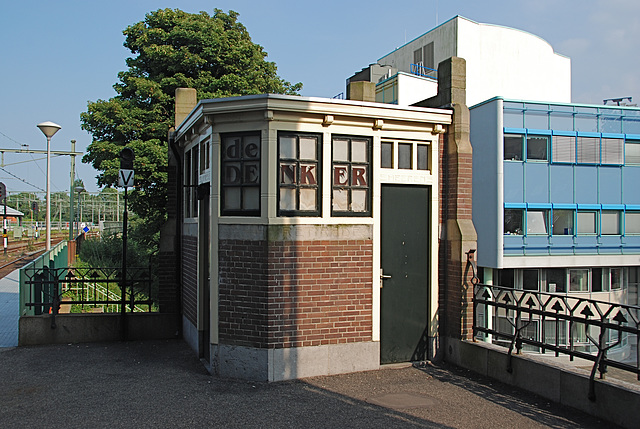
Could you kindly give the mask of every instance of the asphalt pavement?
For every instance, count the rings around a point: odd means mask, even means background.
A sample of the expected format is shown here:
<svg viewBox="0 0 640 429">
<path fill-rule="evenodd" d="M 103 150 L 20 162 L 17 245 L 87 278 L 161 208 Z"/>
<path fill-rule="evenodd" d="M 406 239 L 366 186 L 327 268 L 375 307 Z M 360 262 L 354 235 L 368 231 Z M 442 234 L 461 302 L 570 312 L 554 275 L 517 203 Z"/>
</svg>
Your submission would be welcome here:
<svg viewBox="0 0 640 429">
<path fill-rule="evenodd" d="M 153 428 L 286 428 L 293 427 L 316 428 L 543 428 L 591 428 L 616 427 L 585 414 L 457 368 L 427 364 L 422 367 L 385 367 L 380 370 L 275 383 L 260 383 L 218 378 L 209 374 L 190 348 L 181 340 L 79 344 L 0 348 L 0 428 L 43 427 L 64 428 L 108 427 Z"/>
</svg>

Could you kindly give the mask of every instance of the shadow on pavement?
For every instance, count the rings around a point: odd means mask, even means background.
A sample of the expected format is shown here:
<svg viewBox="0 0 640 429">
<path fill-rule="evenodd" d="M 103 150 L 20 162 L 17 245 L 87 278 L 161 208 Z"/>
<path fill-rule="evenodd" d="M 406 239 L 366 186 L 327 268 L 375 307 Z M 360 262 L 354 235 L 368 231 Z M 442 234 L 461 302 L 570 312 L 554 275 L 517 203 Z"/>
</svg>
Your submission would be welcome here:
<svg viewBox="0 0 640 429">
<path fill-rule="evenodd" d="M 97 344 L 81 344 L 0 349 L 0 421 L 3 427 L 47 426 L 54 427 L 272 427 L 338 428 L 407 427 L 447 428 L 452 427 L 556 427 L 560 428 L 599 427 L 595 421 L 586 426 L 589 417 L 579 414 L 568 414 L 554 408 L 547 410 L 545 404 L 531 404 L 473 380 L 466 382 L 463 376 L 442 367 L 391 369 L 276 383 L 257 383 L 216 378 L 209 375 L 189 347 L 181 340 Z"/>
</svg>

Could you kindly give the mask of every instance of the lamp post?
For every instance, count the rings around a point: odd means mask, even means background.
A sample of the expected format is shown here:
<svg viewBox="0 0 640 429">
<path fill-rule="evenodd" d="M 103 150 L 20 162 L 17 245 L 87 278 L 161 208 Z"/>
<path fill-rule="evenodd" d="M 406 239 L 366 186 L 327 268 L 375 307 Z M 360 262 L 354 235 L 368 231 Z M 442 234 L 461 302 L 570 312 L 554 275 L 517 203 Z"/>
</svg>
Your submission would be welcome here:
<svg viewBox="0 0 640 429">
<path fill-rule="evenodd" d="M 46 251 L 49 251 L 51 247 L 51 222 L 50 215 L 51 217 L 50 206 L 50 145 L 51 137 L 62 127 L 52 122 L 48 121 L 38 124 L 37 126 L 47 138 L 47 149 L 46 188 L 46 216 L 45 220 L 46 224 Z"/>
</svg>

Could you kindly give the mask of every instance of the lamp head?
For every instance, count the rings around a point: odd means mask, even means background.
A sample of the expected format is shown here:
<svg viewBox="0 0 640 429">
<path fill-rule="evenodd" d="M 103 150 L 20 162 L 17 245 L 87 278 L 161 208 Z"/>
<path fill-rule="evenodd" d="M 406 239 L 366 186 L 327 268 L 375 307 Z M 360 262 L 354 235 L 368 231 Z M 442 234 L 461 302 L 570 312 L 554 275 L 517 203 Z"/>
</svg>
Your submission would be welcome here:
<svg viewBox="0 0 640 429">
<path fill-rule="evenodd" d="M 51 138 L 57 131 L 61 129 L 61 126 L 58 125 L 50 121 L 46 121 L 39 124 L 37 126 L 43 133 L 47 138 Z"/>
</svg>

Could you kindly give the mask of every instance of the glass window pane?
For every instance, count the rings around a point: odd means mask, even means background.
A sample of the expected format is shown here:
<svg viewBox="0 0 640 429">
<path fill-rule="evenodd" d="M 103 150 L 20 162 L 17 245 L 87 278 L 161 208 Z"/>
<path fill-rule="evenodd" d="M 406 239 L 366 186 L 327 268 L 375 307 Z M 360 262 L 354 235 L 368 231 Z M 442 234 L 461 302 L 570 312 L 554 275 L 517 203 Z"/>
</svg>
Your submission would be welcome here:
<svg viewBox="0 0 640 429">
<path fill-rule="evenodd" d="M 333 170 L 333 186 L 349 186 L 349 169 L 348 165 L 334 165 Z"/>
<path fill-rule="evenodd" d="M 573 224 L 574 210 L 553 210 L 553 235 L 573 235 Z"/>
<path fill-rule="evenodd" d="M 547 111 L 535 110 L 526 110 L 525 113 L 525 124 L 524 128 L 539 129 L 545 130 L 548 129 L 549 123 L 549 116 Z M 538 109 L 546 107 L 544 106 L 535 106 Z"/>
<path fill-rule="evenodd" d="M 368 166 L 364 165 L 352 165 L 351 170 L 351 186 L 356 187 L 368 187 Z"/>
<path fill-rule="evenodd" d="M 333 161 L 348 161 L 348 147 L 349 141 L 341 139 L 333 139 Z"/>
<path fill-rule="evenodd" d="M 352 197 L 351 210 L 355 212 L 363 212 L 367 211 L 367 199 L 368 191 L 363 189 L 353 189 L 352 192 Z"/>
<path fill-rule="evenodd" d="M 514 280 L 514 269 L 502 269 L 498 271 L 498 285 L 501 286 L 510 288 L 514 288 L 515 283 Z"/>
<path fill-rule="evenodd" d="M 381 142 L 381 168 L 393 168 L 393 142 Z"/>
<path fill-rule="evenodd" d="M 398 146 L 398 169 L 412 169 L 412 144 L 399 143 Z"/>
<path fill-rule="evenodd" d="M 640 141 L 636 140 L 627 140 L 625 143 L 625 163 L 630 165 L 635 164 L 640 164 Z"/>
<path fill-rule="evenodd" d="M 428 151 L 429 147 L 428 145 L 418 144 L 417 147 L 417 169 L 420 170 L 427 170 L 429 169 L 428 164 Z"/>
<path fill-rule="evenodd" d="M 527 159 L 532 160 L 547 160 L 547 154 L 548 138 L 540 136 L 528 136 L 527 141 Z"/>
<path fill-rule="evenodd" d="M 279 173 L 280 178 L 279 183 L 288 185 L 296 183 L 296 164 L 290 163 L 281 163 L 280 166 L 280 175 Z"/>
<path fill-rule="evenodd" d="M 523 135 L 516 135 L 504 134 L 504 160 L 514 160 L 519 161 L 523 159 L 523 147 L 522 149 Z"/>
<path fill-rule="evenodd" d="M 566 291 L 566 274 L 565 269 L 561 268 L 555 268 L 551 269 L 546 269 L 546 277 L 547 291 L 553 293 Z"/>
<path fill-rule="evenodd" d="M 603 291 L 603 277 L 602 268 L 592 268 L 591 273 L 591 292 L 599 292 Z M 605 290 L 608 290 L 608 282 L 605 282 Z"/>
<path fill-rule="evenodd" d="M 245 136 L 243 139 L 243 148 L 242 157 L 245 159 L 256 159 L 260 157 L 260 136 Z"/>
<path fill-rule="evenodd" d="M 240 184 L 242 177 L 241 167 L 241 163 L 236 163 L 228 162 L 223 165 L 223 184 L 227 185 L 232 184 Z"/>
<path fill-rule="evenodd" d="M 351 162 L 361 162 L 363 163 L 368 162 L 368 141 L 358 140 L 353 140 L 352 143 Z"/>
<path fill-rule="evenodd" d="M 599 154 L 599 138 L 595 137 L 586 137 L 578 136 L 577 141 L 577 162 L 582 163 L 598 163 L 600 159 Z"/>
<path fill-rule="evenodd" d="M 602 159 L 602 163 L 607 164 L 612 164 L 619 165 L 623 164 L 623 159 L 624 143 L 623 139 L 607 138 L 602 138 L 601 143 Z"/>
<path fill-rule="evenodd" d="M 566 112 L 553 112 L 550 117 L 550 129 L 554 130 L 573 131 L 573 117 L 572 113 Z M 554 110 L 555 110 L 557 106 L 553 106 Z"/>
<path fill-rule="evenodd" d="M 620 235 L 620 212 L 616 211 L 603 211 L 601 217 L 601 233 L 604 235 Z"/>
<path fill-rule="evenodd" d="M 589 132 L 597 132 L 597 118 L 594 111 L 594 114 L 588 115 L 590 114 L 576 114 L 575 119 L 575 125 L 576 131 Z"/>
<path fill-rule="evenodd" d="M 640 212 L 625 212 L 625 234 L 640 234 Z"/>
<path fill-rule="evenodd" d="M 299 143 L 300 147 L 300 159 L 311 160 L 316 160 L 317 158 L 316 147 L 317 149 L 317 139 L 315 138 L 304 137 L 300 137 Z"/>
<path fill-rule="evenodd" d="M 527 212 L 527 234 L 548 234 L 547 223 L 547 210 L 531 210 Z"/>
<path fill-rule="evenodd" d="M 572 136 L 555 136 L 554 134 L 553 139 L 552 157 L 554 162 L 561 162 L 574 163 L 576 160 L 576 138 Z"/>
<path fill-rule="evenodd" d="M 596 234 L 596 212 L 577 212 L 577 234 Z"/>
<path fill-rule="evenodd" d="M 600 127 L 599 132 L 606 133 L 622 133 L 622 119 L 621 112 L 617 110 L 613 110 L 612 112 L 619 113 L 616 115 L 602 115 L 600 118 Z"/>
<path fill-rule="evenodd" d="M 296 190 L 293 188 L 280 188 L 280 210 L 296 210 Z"/>
<path fill-rule="evenodd" d="M 584 292 L 589 290 L 588 283 L 588 279 L 589 269 L 570 269 L 570 291 L 576 292 L 580 292 L 580 291 Z"/>
<path fill-rule="evenodd" d="M 539 273 L 537 269 L 522 269 L 523 277 L 523 290 L 527 290 L 536 291 L 538 290 L 538 273 Z"/>
<path fill-rule="evenodd" d="M 523 231 L 523 209 L 504 209 L 504 234 L 511 235 L 522 235 Z"/>
<path fill-rule="evenodd" d="M 317 207 L 316 190 L 315 188 L 300 188 L 300 205 L 299 209 L 302 210 L 314 211 Z"/>
<path fill-rule="evenodd" d="M 567 322 L 563 320 L 555 321 L 557 320 L 545 320 L 544 324 L 545 328 L 545 342 L 550 344 L 567 345 Z"/>
<path fill-rule="evenodd" d="M 611 281 L 611 290 L 617 290 L 622 288 L 622 269 L 620 268 L 612 268 L 610 269 Z"/>
<path fill-rule="evenodd" d="M 332 203 L 334 211 L 348 211 L 348 191 L 343 189 L 333 189 L 333 196 Z"/>
<path fill-rule="evenodd" d="M 279 145 L 280 149 L 279 156 L 282 160 L 282 158 L 292 159 L 297 158 L 296 139 L 295 137 L 280 137 L 279 141 Z"/>
<path fill-rule="evenodd" d="M 243 190 L 243 202 L 242 202 L 244 210 L 258 210 L 260 207 L 260 202 L 259 187 L 244 187 Z"/>
<path fill-rule="evenodd" d="M 224 210 L 237 210 L 241 209 L 241 187 L 230 187 L 228 188 L 224 188 Z"/>
</svg>

